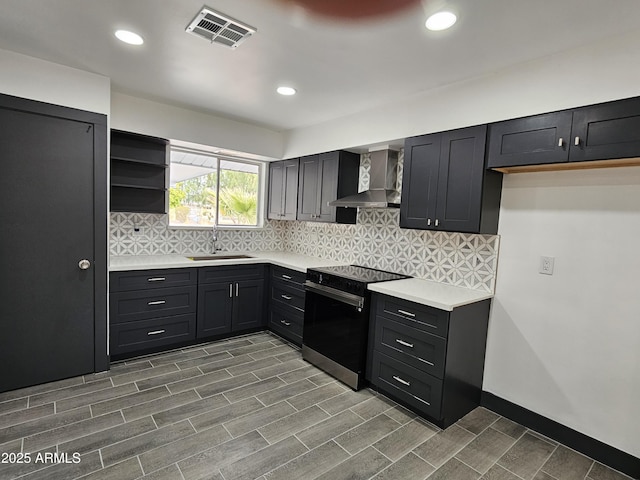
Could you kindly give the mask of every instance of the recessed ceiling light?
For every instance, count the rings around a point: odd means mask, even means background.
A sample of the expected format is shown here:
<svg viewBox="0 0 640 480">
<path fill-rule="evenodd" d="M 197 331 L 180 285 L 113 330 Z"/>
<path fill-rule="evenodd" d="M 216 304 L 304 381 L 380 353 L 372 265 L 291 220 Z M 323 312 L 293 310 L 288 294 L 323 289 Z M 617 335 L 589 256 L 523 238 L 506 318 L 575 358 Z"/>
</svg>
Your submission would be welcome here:
<svg viewBox="0 0 640 480">
<path fill-rule="evenodd" d="M 133 45 L 142 45 L 144 42 L 143 38 L 139 35 L 133 32 L 125 30 L 117 30 L 114 35 L 120 40 L 126 43 Z"/>
<path fill-rule="evenodd" d="M 454 25 L 457 21 L 457 17 L 454 13 L 446 11 L 442 11 L 432 15 L 427 19 L 425 24 L 427 29 L 434 31 L 438 31 L 447 29 Z"/>
<path fill-rule="evenodd" d="M 281 86 L 277 88 L 277 92 L 281 95 L 288 96 L 295 95 L 296 93 L 296 89 L 291 87 L 283 86 Z"/>
</svg>

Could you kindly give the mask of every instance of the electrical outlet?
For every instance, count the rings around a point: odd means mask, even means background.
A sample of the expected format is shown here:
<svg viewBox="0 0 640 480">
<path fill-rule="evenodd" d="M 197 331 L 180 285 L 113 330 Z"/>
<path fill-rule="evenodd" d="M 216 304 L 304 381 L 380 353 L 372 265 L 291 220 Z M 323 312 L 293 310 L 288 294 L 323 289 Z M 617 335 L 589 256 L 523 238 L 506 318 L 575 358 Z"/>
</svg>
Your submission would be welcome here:
<svg viewBox="0 0 640 480">
<path fill-rule="evenodd" d="M 136 236 L 142 236 L 144 235 L 144 231 L 143 227 L 135 226 L 134 225 L 133 231 L 133 235 Z"/>
<path fill-rule="evenodd" d="M 540 274 L 553 275 L 555 257 L 542 256 L 540 257 L 539 272 Z"/>
</svg>

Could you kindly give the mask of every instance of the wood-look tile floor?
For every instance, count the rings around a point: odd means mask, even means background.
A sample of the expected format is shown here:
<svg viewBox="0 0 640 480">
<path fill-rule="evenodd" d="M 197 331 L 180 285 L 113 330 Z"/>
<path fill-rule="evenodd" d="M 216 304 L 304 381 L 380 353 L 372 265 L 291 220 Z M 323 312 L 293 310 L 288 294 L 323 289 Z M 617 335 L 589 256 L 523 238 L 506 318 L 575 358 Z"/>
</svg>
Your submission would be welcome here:
<svg viewBox="0 0 640 480">
<path fill-rule="evenodd" d="M 275 336 L 265 332 L 114 364 L 109 372 L 70 379 L 0 394 L 0 462 L 0 479 L 132 479 L 299 480 L 382 479 L 477 480 L 619 480 L 628 478 L 582 455 L 480 407 L 446 430 L 441 430 L 368 388 L 356 393 L 301 359 L 300 352 Z M 19 453 L 30 453 L 30 461 L 11 463 Z M 52 464 L 54 454 L 66 463 Z"/>
</svg>

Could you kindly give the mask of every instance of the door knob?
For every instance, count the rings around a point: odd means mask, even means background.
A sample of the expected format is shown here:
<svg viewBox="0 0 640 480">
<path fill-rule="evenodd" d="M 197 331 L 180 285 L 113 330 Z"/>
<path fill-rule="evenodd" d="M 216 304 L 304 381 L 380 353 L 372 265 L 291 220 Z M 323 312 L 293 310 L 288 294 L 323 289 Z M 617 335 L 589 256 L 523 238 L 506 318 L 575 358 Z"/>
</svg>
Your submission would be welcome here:
<svg viewBox="0 0 640 480">
<path fill-rule="evenodd" d="M 87 259 L 83 259 L 79 261 L 78 266 L 81 270 L 86 270 L 90 268 L 91 264 L 91 262 Z"/>
</svg>

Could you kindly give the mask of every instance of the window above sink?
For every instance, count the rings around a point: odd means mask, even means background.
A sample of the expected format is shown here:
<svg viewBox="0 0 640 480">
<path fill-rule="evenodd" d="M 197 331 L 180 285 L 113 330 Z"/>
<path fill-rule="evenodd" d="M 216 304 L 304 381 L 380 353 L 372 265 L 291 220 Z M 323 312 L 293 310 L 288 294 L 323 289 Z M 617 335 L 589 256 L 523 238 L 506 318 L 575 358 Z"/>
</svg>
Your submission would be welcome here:
<svg viewBox="0 0 640 480">
<path fill-rule="evenodd" d="M 170 148 L 169 226 L 175 228 L 211 228 L 215 225 L 225 228 L 262 228 L 265 190 L 264 185 L 265 163 L 238 158 L 224 157 L 209 152 L 176 147 Z"/>
</svg>

